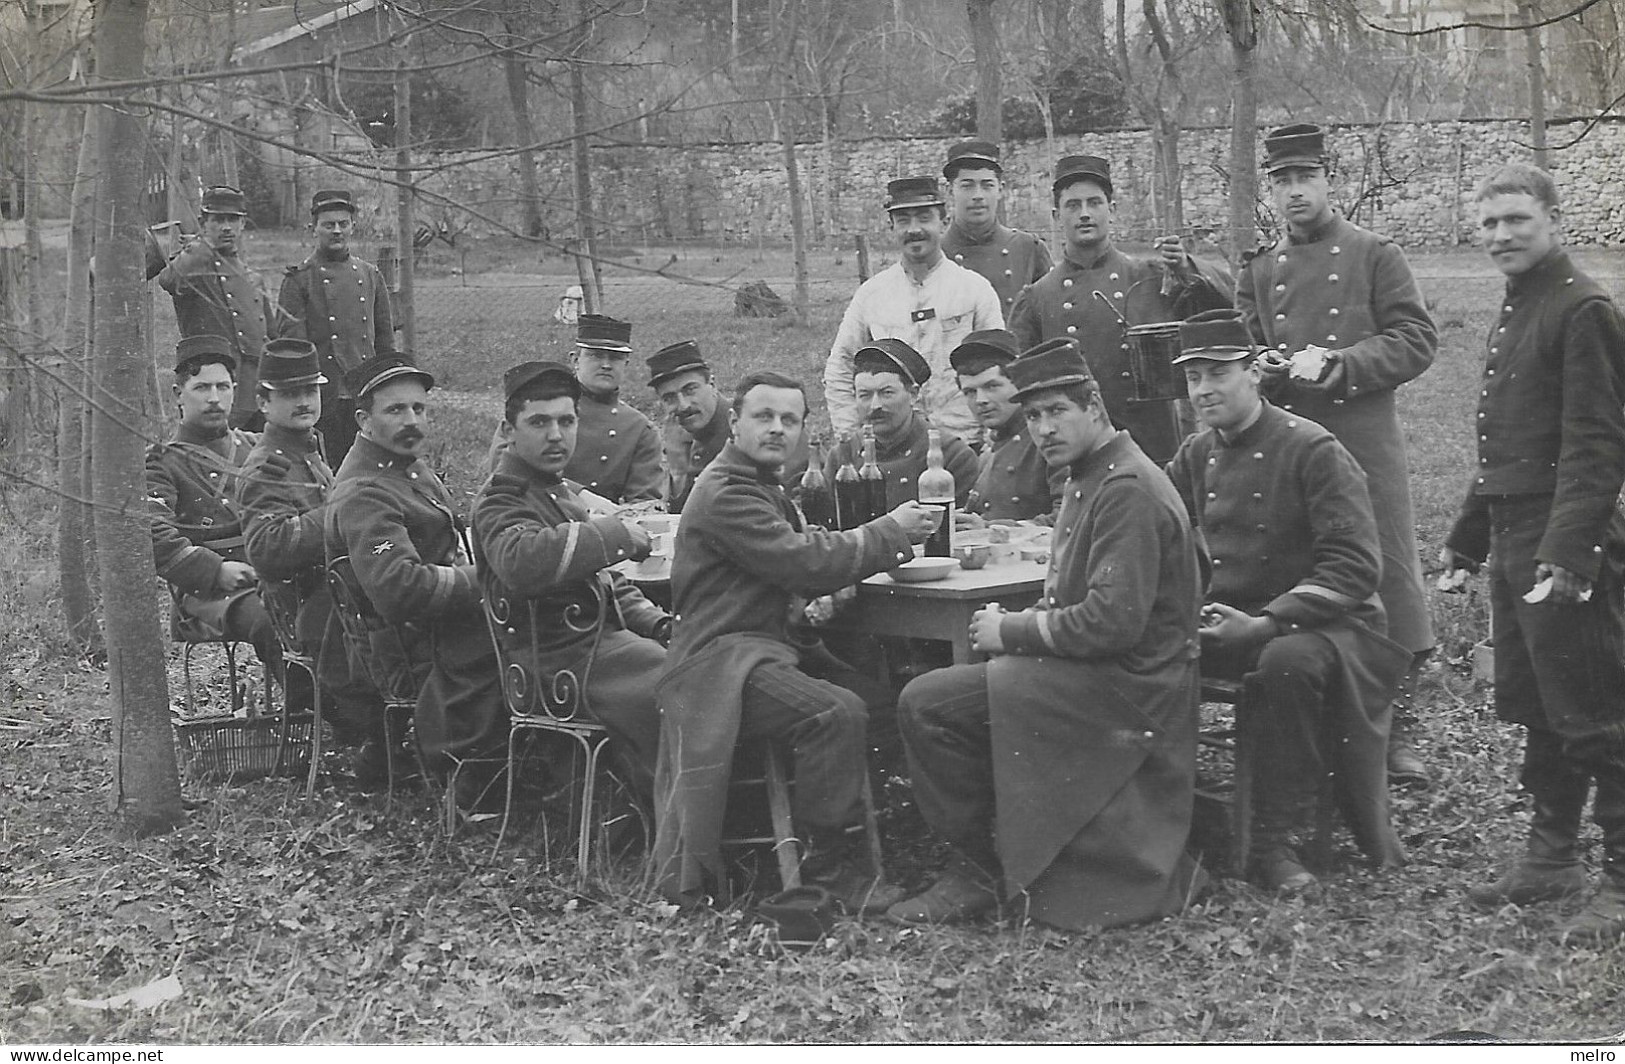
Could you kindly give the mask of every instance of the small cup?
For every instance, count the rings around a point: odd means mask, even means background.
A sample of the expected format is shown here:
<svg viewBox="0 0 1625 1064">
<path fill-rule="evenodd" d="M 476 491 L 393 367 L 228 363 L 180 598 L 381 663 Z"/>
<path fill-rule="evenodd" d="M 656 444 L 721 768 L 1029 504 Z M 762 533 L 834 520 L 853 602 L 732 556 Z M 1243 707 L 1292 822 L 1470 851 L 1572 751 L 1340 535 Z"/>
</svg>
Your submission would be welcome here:
<svg viewBox="0 0 1625 1064">
<path fill-rule="evenodd" d="M 991 551 L 989 545 L 972 545 L 959 547 L 954 550 L 954 555 L 958 558 L 961 568 L 968 570 L 975 570 L 983 568 L 990 559 Z"/>
</svg>

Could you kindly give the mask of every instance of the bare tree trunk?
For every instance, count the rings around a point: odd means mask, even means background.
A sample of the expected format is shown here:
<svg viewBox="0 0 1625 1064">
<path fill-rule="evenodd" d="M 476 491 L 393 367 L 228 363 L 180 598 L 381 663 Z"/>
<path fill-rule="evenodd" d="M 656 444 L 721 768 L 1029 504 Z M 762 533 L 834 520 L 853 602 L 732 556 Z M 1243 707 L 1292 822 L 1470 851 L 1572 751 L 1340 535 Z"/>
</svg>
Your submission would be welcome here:
<svg viewBox="0 0 1625 1064">
<path fill-rule="evenodd" d="M 85 502 L 90 496 L 85 395 L 90 394 L 90 359 L 91 291 L 89 275 L 97 162 L 95 122 L 90 114 L 82 112 L 80 147 L 72 191 L 61 368 L 61 375 L 69 387 L 59 388 L 57 457 L 60 504 L 58 527 L 59 583 L 67 632 L 81 651 L 90 654 L 101 651 L 101 634 L 95 614 L 89 575 L 94 564 L 92 510 Z"/>
<path fill-rule="evenodd" d="M 100 165 L 97 184 L 95 337 L 97 401 L 94 412 L 95 498 L 101 510 L 96 523 L 113 724 L 113 807 L 136 836 L 172 830 L 183 818 L 171 726 L 163 650 L 154 603 L 154 562 L 144 503 L 143 439 L 131 427 L 132 409 L 116 397 L 139 395 L 147 385 L 147 368 L 139 325 L 139 306 L 145 282 L 142 228 L 143 167 L 114 163 L 138 158 L 146 141 L 142 121 L 134 110 L 106 107 L 99 109 Z M 148 0 L 102 0 L 95 21 L 96 79 L 134 79 L 142 76 Z"/>
<path fill-rule="evenodd" d="M 532 237 L 540 237 L 543 231 L 535 152 L 531 146 L 538 142 L 530 110 L 526 59 L 518 54 L 510 53 L 503 58 L 504 72 L 515 124 L 515 129 L 521 148 L 518 154 L 518 161 L 525 234 Z M 510 28 L 509 36 L 517 38 L 518 34 Z"/>
<path fill-rule="evenodd" d="M 1000 46 L 994 14 L 995 0 L 967 0 L 967 4 L 977 76 L 977 135 L 996 144 L 1002 143 L 1002 79 Z"/>
<path fill-rule="evenodd" d="M 807 324 L 810 303 L 807 261 L 807 238 L 802 186 L 796 154 L 794 123 L 786 105 L 793 90 L 789 76 L 798 30 L 796 0 L 785 0 L 782 13 L 775 9 L 774 31 L 783 45 L 775 79 L 775 89 L 770 107 L 774 125 L 780 139 L 789 197 L 794 284 L 793 313 L 798 324 Z"/>
<path fill-rule="evenodd" d="M 575 53 L 570 57 L 569 66 L 577 253 L 585 255 L 590 266 L 589 283 L 583 284 L 588 311 L 597 313 L 603 303 L 602 273 L 596 250 L 596 226 L 587 135 L 589 127 L 588 102 L 583 64 L 584 55 L 591 33 L 591 21 L 586 9 L 587 0 L 576 0 L 577 17 L 581 30 Z"/>
<path fill-rule="evenodd" d="M 1173 107 L 1162 104 L 1160 89 L 1155 114 L 1153 144 L 1156 164 L 1154 200 L 1157 226 L 1163 233 L 1182 233 L 1184 228 L 1183 216 L 1180 149 L 1181 123 L 1186 110 L 1186 95 L 1176 56 L 1156 7 L 1156 0 L 1143 0 L 1142 11 L 1148 29 L 1162 61 L 1164 83 L 1171 89 Z"/>
<path fill-rule="evenodd" d="M 406 351 L 415 352 L 415 321 L 414 288 L 416 250 L 414 246 L 415 223 L 411 142 L 412 128 L 410 98 L 410 81 L 405 56 L 397 59 L 394 88 L 397 198 L 397 240 L 402 252 L 394 307 L 396 328 L 401 332 L 401 345 Z"/>
<path fill-rule="evenodd" d="M 1228 200 L 1229 230 L 1227 244 L 1231 266 L 1239 269 L 1241 255 L 1256 242 L 1255 206 L 1258 190 L 1256 142 L 1257 110 L 1257 54 L 1260 28 L 1252 0 L 1223 0 L 1221 8 L 1231 42 L 1233 65 L 1233 93 Z"/>
<path fill-rule="evenodd" d="M 1524 30 L 1528 72 L 1529 121 L 1534 165 L 1545 169 L 1548 165 L 1547 140 L 1547 118 L 1545 78 L 1542 50 L 1541 29 L 1537 27 Z M 1520 21 L 1527 24 L 1539 20 L 1537 4 L 1527 1 L 1519 4 Z"/>
</svg>

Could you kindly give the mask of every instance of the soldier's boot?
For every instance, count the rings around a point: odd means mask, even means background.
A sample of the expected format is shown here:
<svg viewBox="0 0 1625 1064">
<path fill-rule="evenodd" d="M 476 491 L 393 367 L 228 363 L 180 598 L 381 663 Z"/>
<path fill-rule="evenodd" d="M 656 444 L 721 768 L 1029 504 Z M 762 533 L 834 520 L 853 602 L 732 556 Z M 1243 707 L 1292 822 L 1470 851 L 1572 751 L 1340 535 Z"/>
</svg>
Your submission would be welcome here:
<svg viewBox="0 0 1625 1064">
<path fill-rule="evenodd" d="M 882 871 L 873 868 L 869 860 L 863 828 L 854 826 L 844 830 L 815 831 L 810 833 L 808 852 L 801 865 L 801 875 L 804 883 L 825 888 L 848 914 L 871 915 L 883 913 L 905 897 L 905 892 L 887 881 Z"/>
<path fill-rule="evenodd" d="M 1603 832 L 1604 862 L 1600 889 L 1579 914 L 1564 927 L 1563 941 L 1579 944 L 1603 944 L 1616 942 L 1625 935 L 1625 765 L 1616 765 L 1596 773 L 1597 792 L 1592 816 Z"/>
<path fill-rule="evenodd" d="M 1267 891 L 1284 895 L 1295 895 L 1314 891 L 1319 885 L 1319 879 L 1303 865 L 1298 856 L 1299 831 L 1313 805 L 1314 798 L 1306 798 L 1277 782 L 1272 786 L 1259 787 L 1256 795 L 1252 836 L 1253 854 L 1247 870 L 1248 878 Z"/>
<path fill-rule="evenodd" d="M 1561 756 L 1559 741 L 1549 733 L 1530 730 L 1521 780 L 1534 799 L 1529 835 L 1524 857 L 1495 882 L 1469 889 L 1468 896 L 1473 905 L 1493 909 L 1507 904 L 1524 905 L 1561 900 L 1584 892 L 1588 882 L 1575 845 L 1590 784 L 1589 773 Z"/>
<path fill-rule="evenodd" d="M 924 892 L 890 906 L 886 914 L 891 922 L 907 925 L 962 923 L 996 911 L 1000 900 L 1000 864 L 991 844 L 956 847 L 944 872 Z"/>
<path fill-rule="evenodd" d="M 1415 655 L 1395 697 L 1387 750 L 1387 773 L 1390 784 L 1425 788 L 1432 783 L 1431 773 L 1413 745 L 1416 720 L 1415 707 L 1415 689 L 1421 669 L 1430 652 L 1425 651 Z"/>
</svg>

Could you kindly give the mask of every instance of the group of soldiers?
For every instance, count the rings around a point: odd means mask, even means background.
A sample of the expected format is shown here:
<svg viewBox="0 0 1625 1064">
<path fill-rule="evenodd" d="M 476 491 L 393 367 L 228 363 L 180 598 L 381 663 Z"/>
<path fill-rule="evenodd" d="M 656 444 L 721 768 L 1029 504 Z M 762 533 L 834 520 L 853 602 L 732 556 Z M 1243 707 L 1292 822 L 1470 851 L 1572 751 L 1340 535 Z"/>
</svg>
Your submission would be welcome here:
<svg viewBox="0 0 1625 1064">
<path fill-rule="evenodd" d="M 855 429 L 872 429 L 889 512 L 845 531 L 808 525 L 795 503 L 811 410 L 803 383 L 768 368 L 744 375 L 727 401 L 697 343 L 683 340 L 648 357 L 649 382 L 667 416 L 658 428 L 622 397 L 632 352 L 630 323 L 581 314 L 571 361 L 526 361 L 507 371 L 489 475 L 471 509 L 472 543 L 445 487 L 421 458 L 435 379 L 389 343 L 387 291 L 345 247 L 350 198 L 321 192 L 312 207 L 318 249 L 253 316 L 231 268 L 229 190 L 210 190 L 201 242 L 161 269 L 185 328 L 182 293 L 200 292 L 221 332 L 189 331 L 177 349 L 178 437 L 149 456 L 157 562 L 182 611 L 277 658 L 262 596 L 289 594 L 337 727 L 362 745 L 357 774 L 390 758 L 365 646 L 345 645 L 321 588 L 323 566 L 347 557 L 375 618 L 407 649 L 420 750 L 470 804 L 479 802 L 509 727 L 482 602 L 529 603 L 496 630 L 506 652 L 537 652 L 539 671 L 584 676 L 583 705 L 611 734 L 633 790 L 655 810 L 654 873 L 667 896 L 689 905 L 728 893 L 721 843 L 733 754 L 742 739 L 784 744 L 794 763 L 792 817 L 806 850 L 802 875 L 849 909 L 907 923 L 951 922 L 1005 908 L 1066 929 L 1131 923 L 1178 911 L 1205 879 L 1189 853 L 1200 676 L 1239 680 L 1256 758 L 1250 877 L 1273 892 L 1315 887 L 1300 850 L 1329 773 L 1357 843 L 1379 865 L 1404 859 L 1388 810 L 1389 782 L 1427 783 L 1429 773 L 1395 721 L 1433 644 L 1394 391 L 1432 364 L 1438 336 L 1400 248 L 1336 213 L 1323 131 L 1294 124 L 1267 137 L 1265 168 L 1284 232 L 1230 275 L 1163 237 L 1144 261 L 1113 244 L 1116 203 L 1108 160 L 1083 154 L 1059 159 L 1051 189 L 1062 254 L 997 221 L 1004 174 L 997 146 L 973 139 L 952 148 L 942 174 L 890 181 L 885 205 L 900 257 L 856 290 L 831 347 L 822 383 L 838 445 L 825 460 L 828 477 L 856 457 Z M 1498 712 L 1529 729 L 1523 779 L 1535 805 L 1527 855 L 1471 899 L 1488 907 L 1565 898 L 1588 887 L 1575 840 L 1593 782 L 1605 853 L 1603 884 L 1567 933 L 1596 940 L 1625 934 L 1625 628 L 1620 581 L 1625 565 L 1625 318 L 1563 252 L 1557 190 L 1543 170 L 1508 163 L 1476 195 L 1484 242 L 1508 289 L 1489 348 L 1477 421 L 1479 464 L 1444 556 L 1451 587 L 1490 558 Z M 842 657 L 829 596 L 908 560 L 944 517 L 915 496 L 930 455 L 953 473 L 961 524 L 1052 525 L 1049 571 L 1035 608 L 977 610 L 968 638 L 987 661 L 918 671 L 899 692 Z M 870 752 L 898 743 L 922 814 L 953 855 L 931 886 L 908 897 L 868 862 L 862 838 Z M 1129 328 L 1177 322 L 1170 362 L 1186 398 L 1146 400 L 1135 393 Z M 677 513 L 668 607 L 650 600 L 620 572 L 654 548 L 635 511 Z M 357 434 L 333 472 L 324 420 L 334 399 Z M 247 434 L 249 387 L 264 434 Z"/>
</svg>

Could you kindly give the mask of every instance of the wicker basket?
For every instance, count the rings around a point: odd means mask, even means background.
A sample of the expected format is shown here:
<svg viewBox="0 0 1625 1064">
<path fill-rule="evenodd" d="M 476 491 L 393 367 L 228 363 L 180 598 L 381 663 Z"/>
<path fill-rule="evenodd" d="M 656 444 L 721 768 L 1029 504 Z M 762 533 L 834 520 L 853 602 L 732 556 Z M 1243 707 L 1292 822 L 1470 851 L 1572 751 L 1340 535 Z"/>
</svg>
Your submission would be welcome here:
<svg viewBox="0 0 1625 1064">
<path fill-rule="evenodd" d="M 310 764 L 313 713 L 296 713 L 288 718 L 285 745 L 283 741 L 283 719 L 281 715 L 224 716 L 185 718 L 176 715 L 173 721 L 181 761 L 198 778 L 216 781 L 241 781 L 275 775 L 290 777 L 305 775 Z M 283 759 L 278 765 L 279 748 Z"/>
</svg>

